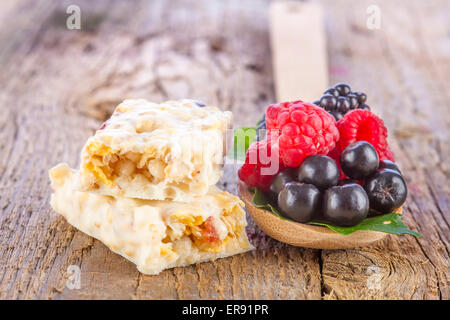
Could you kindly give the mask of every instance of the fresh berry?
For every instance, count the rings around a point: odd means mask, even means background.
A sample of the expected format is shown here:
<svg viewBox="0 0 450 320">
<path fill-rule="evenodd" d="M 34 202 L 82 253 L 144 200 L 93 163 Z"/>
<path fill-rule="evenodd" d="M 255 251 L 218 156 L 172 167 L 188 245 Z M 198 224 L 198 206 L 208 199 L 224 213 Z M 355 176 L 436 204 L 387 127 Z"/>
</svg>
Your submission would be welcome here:
<svg viewBox="0 0 450 320">
<path fill-rule="evenodd" d="M 336 108 L 337 110 L 343 114 L 350 110 L 350 102 L 348 98 L 346 97 L 340 97 L 337 99 Z"/>
<path fill-rule="evenodd" d="M 339 138 L 339 134 L 332 116 L 322 109 L 310 103 L 305 103 L 298 101 L 290 103 L 281 103 L 269 106 L 266 112 L 266 125 L 269 130 L 275 129 L 279 130 L 279 136 L 277 141 L 280 157 L 285 166 L 290 167 L 298 167 L 307 156 L 318 154 L 326 154 L 333 149 Z M 271 136 L 275 135 L 269 132 Z"/>
<path fill-rule="evenodd" d="M 339 179 L 339 170 L 334 160 L 327 156 L 323 155 L 313 155 L 306 158 L 305 159 L 300 166 L 297 171 L 297 180 L 304 183 L 316 185 L 315 186 L 320 189 L 326 189 L 337 184 Z"/>
<path fill-rule="evenodd" d="M 300 222 L 307 222 L 311 220 L 314 214 L 319 212 L 321 196 L 319 189 L 313 185 L 296 182 L 291 182 L 286 184 L 284 188 L 280 192 L 278 196 L 278 207 L 280 210 L 282 215 L 295 221 Z"/>
<path fill-rule="evenodd" d="M 328 154 L 328 156 L 334 160 L 339 170 L 340 176 L 339 174 L 339 179 L 341 180 L 349 178 L 347 177 L 343 171 L 340 164 L 340 157 L 341 153 L 337 146 L 336 148 L 335 148 L 331 151 Z"/>
<path fill-rule="evenodd" d="M 394 154 L 388 146 L 385 151 L 384 153 L 379 154 L 380 156 L 380 161 L 387 160 L 393 161 L 394 163 L 395 159 Z"/>
<path fill-rule="evenodd" d="M 339 83 L 332 87 L 326 90 L 320 99 L 314 101 L 313 103 L 321 107 L 331 114 L 338 122 L 348 111 L 360 108 L 371 110 L 365 103 L 366 99 L 366 95 L 361 92 L 352 92 L 350 86 L 343 83 Z"/>
<path fill-rule="evenodd" d="M 288 110 L 289 106 L 290 105 L 298 102 L 301 103 L 301 101 L 297 101 L 293 102 L 284 102 L 268 106 L 265 113 L 266 124 L 266 128 L 269 130 L 280 129 L 279 125 L 283 124 L 289 121 L 289 114 L 286 114 L 285 110 Z"/>
<path fill-rule="evenodd" d="M 369 110 L 369 111 L 371 110 L 369 106 L 367 104 L 363 103 L 364 104 L 360 104 L 358 108 L 359 109 L 365 110 Z"/>
<path fill-rule="evenodd" d="M 366 102 L 367 96 L 365 93 L 361 92 L 353 92 L 354 95 L 356 95 L 358 100 L 359 104 L 364 104 Z"/>
<path fill-rule="evenodd" d="M 327 89 L 325 92 L 324 90 L 324 94 L 330 94 L 335 97 L 338 98 L 339 96 L 339 91 L 337 89 L 333 88 L 331 88 Z"/>
<path fill-rule="evenodd" d="M 336 110 L 337 98 L 330 94 L 325 94 L 321 97 L 320 102 L 320 106 L 326 110 L 329 111 Z"/>
<path fill-rule="evenodd" d="M 351 89 L 349 85 L 343 83 L 339 83 L 334 86 L 334 87 L 339 93 L 340 96 L 347 96 L 351 91 Z"/>
<path fill-rule="evenodd" d="M 273 178 L 271 183 L 270 186 L 270 194 L 272 198 L 273 199 L 277 199 L 278 197 L 279 192 L 283 189 L 285 185 L 289 182 L 295 181 L 295 173 L 293 169 L 294 168 L 287 168 L 280 172 Z"/>
<path fill-rule="evenodd" d="M 344 115 L 340 112 L 336 110 L 334 110 L 329 113 L 334 117 L 336 121 L 338 121 L 343 118 Z"/>
<path fill-rule="evenodd" d="M 349 179 L 344 179 L 339 181 L 338 184 L 340 186 L 346 185 L 349 184 L 359 184 L 357 180 L 352 179 L 348 178 Z"/>
<path fill-rule="evenodd" d="M 387 160 L 384 160 L 380 161 L 379 165 L 379 169 L 389 169 L 398 172 L 400 175 L 401 173 L 401 172 L 398 167 L 393 161 L 389 160 L 385 159 Z"/>
<path fill-rule="evenodd" d="M 320 100 L 316 100 L 312 102 L 313 104 L 319 107 L 321 107 L 320 102 Z"/>
<path fill-rule="evenodd" d="M 350 110 L 357 109 L 359 105 L 358 98 L 355 94 L 352 93 L 347 96 L 347 97 L 350 103 Z"/>
<path fill-rule="evenodd" d="M 339 226 L 352 226 L 358 224 L 367 217 L 369 209 L 369 200 L 368 196 L 362 187 L 357 184 L 348 184 L 341 186 L 335 186 L 330 188 L 325 191 L 323 201 L 323 216 L 325 220 Z"/>
<path fill-rule="evenodd" d="M 349 112 L 337 123 L 338 128 L 340 132 L 340 139 L 338 144 L 341 152 L 343 150 L 349 145 L 354 142 L 363 140 L 369 142 L 376 150 L 380 160 L 383 160 L 390 157 L 387 154 L 392 152 L 388 149 L 387 138 L 387 130 L 382 119 L 378 117 L 373 113 L 367 110 L 356 109 Z"/>
<path fill-rule="evenodd" d="M 365 181 L 364 188 L 366 191 L 370 201 L 370 208 L 381 213 L 390 213 L 402 206 L 406 199 L 407 193 L 407 187 L 402 175 L 395 171 L 388 169 L 384 169 L 376 172 Z"/>
<path fill-rule="evenodd" d="M 257 187 L 268 193 L 272 179 L 280 170 L 284 169 L 283 165 L 277 161 L 277 157 L 272 157 L 272 153 L 273 151 L 270 144 L 267 139 L 265 140 L 257 141 L 252 144 L 247 151 L 245 162 L 238 172 L 239 179 L 246 183 L 248 187 Z"/>
<path fill-rule="evenodd" d="M 353 179 L 360 180 L 368 176 L 376 171 L 378 167 L 379 163 L 379 158 L 377 153 L 375 149 L 371 144 L 366 141 L 357 141 L 347 146 L 342 152 L 340 157 L 340 161 L 341 167 L 344 173 L 348 176 Z"/>
</svg>

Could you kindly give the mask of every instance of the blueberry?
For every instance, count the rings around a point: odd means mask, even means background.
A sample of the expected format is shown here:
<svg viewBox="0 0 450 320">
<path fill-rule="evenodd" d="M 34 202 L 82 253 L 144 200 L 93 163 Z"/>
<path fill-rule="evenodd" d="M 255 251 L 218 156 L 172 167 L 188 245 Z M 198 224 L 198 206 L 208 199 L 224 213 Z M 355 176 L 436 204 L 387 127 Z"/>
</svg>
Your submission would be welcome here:
<svg viewBox="0 0 450 320">
<path fill-rule="evenodd" d="M 340 96 L 347 96 L 351 91 L 351 89 L 349 85 L 343 83 L 339 83 L 334 86 L 334 87 L 339 93 Z"/>
<path fill-rule="evenodd" d="M 366 94 L 362 92 L 355 92 L 352 94 L 356 95 L 358 100 L 359 104 L 364 104 L 367 98 Z"/>
<path fill-rule="evenodd" d="M 379 169 L 389 169 L 398 172 L 400 175 L 401 173 L 401 172 L 398 167 L 395 163 L 389 160 L 381 160 L 379 164 Z"/>
<path fill-rule="evenodd" d="M 344 114 L 348 111 L 349 111 L 351 105 L 349 99 L 346 97 L 341 97 L 337 98 L 336 108 L 340 113 Z"/>
<path fill-rule="evenodd" d="M 320 189 L 326 189 L 329 187 L 337 185 L 339 178 L 339 170 L 337 166 L 335 161 L 331 158 L 327 156 L 323 155 L 313 155 L 308 157 L 304 160 L 300 166 L 297 171 L 297 177 L 298 181 L 303 183 L 312 184 Z"/>
<path fill-rule="evenodd" d="M 339 91 L 337 89 L 333 88 L 331 88 L 327 89 L 324 93 L 325 94 L 330 94 L 337 98 L 339 97 Z"/>
<path fill-rule="evenodd" d="M 330 111 L 335 109 L 337 100 L 336 97 L 335 97 L 330 94 L 326 94 L 322 96 L 320 100 L 320 106 L 324 108 L 325 110 Z"/>
<path fill-rule="evenodd" d="M 304 223 L 309 221 L 313 218 L 314 214 L 318 213 L 320 209 L 320 203 L 321 195 L 319 190 L 314 185 L 295 182 L 291 182 L 286 184 L 284 188 L 280 192 L 278 196 L 278 207 L 280 210 L 282 215 L 295 221 Z"/>
<path fill-rule="evenodd" d="M 348 176 L 353 179 L 360 180 L 368 176 L 376 171 L 378 167 L 379 162 L 379 158 L 376 149 L 369 143 L 365 141 L 358 141 L 351 144 L 344 149 L 341 154 L 340 161 L 341 167 L 344 173 Z"/>
<path fill-rule="evenodd" d="M 294 169 L 290 168 L 288 168 L 278 173 L 272 180 L 270 187 L 270 195 L 272 199 L 276 200 L 278 197 L 279 192 L 283 189 L 286 184 L 295 180 L 295 174 Z"/>
<path fill-rule="evenodd" d="M 349 100 L 350 104 L 350 108 L 351 110 L 356 109 L 358 108 L 359 104 L 358 97 L 354 94 L 352 93 L 347 96 L 347 97 Z"/>
<path fill-rule="evenodd" d="M 369 106 L 367 104 L 363 103 L 361 104 L 360 104 L 358 108 L 361 109 L 365 110 L 369 110 L 369 111 L 371 110 Z"/>
<path fill-rule="evenodd" d="M 339 181 L 338 184 L 340 186 L 342 186 L 348 184 L 352 184 L 357 183 L 357 180 L 351 179 L 347 178 L 349 179 L 344 179 Z"/>
<path fill-rule="evenodd" d="M 358 224 L 367 217 L 369 210 L 369 200 L 368 196 L 362 187 L 357 184 L 347 184 L 343 186 L 335 186 L 330 188 L 324 193 L 323 204 L 323 216 L 325 220 L 339 226 L 352 226 Z"/>
<path fill-rule="evenodd" d="M 366 180 L 364 186 L 370 201 L 370 208 L 381 213 L 390 213 L 402 206 L 406 199 L 407 195 L 407 187 L 402 175 L 395 171 L 388 169 L 383 169 L 376 172 L 368 178 Z"/>
</svg>

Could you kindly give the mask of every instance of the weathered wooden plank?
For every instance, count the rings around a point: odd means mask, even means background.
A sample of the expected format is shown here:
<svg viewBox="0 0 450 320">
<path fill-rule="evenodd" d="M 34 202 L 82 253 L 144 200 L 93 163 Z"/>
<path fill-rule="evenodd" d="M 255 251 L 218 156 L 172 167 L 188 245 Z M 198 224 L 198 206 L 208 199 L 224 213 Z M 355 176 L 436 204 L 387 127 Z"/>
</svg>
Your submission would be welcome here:
<svg viewBox="0 0 450 320">
<path fill-rule="evenodd" d="M 436 152 L 435 145 L 449 147 L 449 120 L 447 92 L 442 89 L 442 79 L 449 80 L 448 74 L 439 79 L 430 61 L 441 61 L 440 69 L 448 69 L 450 62 L 448 58 L 449 43 L 439 46 L 434 42 L 445 38 L 446 30 L 439 26 L 439 19 L 443 19 L 442 10 L 449 9 L 448 4 L 436 2 L 425 5 L 421 2 L 406 4 L 402 2 L 384 2 L 379 5 L 381 16 L 381 29 L 369 30 L 366 26 L 366 9 L 372 2 L 359 2 L 353 6 L 352 14 L 336 16 L 336 11 L 345 4 L 341 1 L 328 8 L 326 21 L 331 21 L 327 29 L 330 39 L 340 39 L 330 42 L 331 76 L 334 81 L 347 81 L 368 93 L 368 102 L 374 111 L 382 116 L 390 132 L 390 141 L 409 186 L 409 197 L 406 205 L 405 220 L 408 225 L 422 234 L 424 238 L 390 236 L 378 245 L 357 250 L 335 251 L 322 251 L 324 288 L 328 298 L 430 299 L 449 298 L 448 247 L 449 227 L 449 211 L 441 208 L 449 205 L 448 171 L 443 169 L 448 163 L 448 152 Z M 367 282 L 379 279 L 379 287 L 370 289 Z M 439 182 L 440 196 L 435 195 L 431 186 Z M 423 40 L 433 47 L 425 51 Z"/>
<path fill-rule="evenodd" d="M 141 97 L 156 101 L 191 96 L 234 111 L 237 126 L 252 125 L 265 107 L 274 100 L 266 1 L 137 1 L 132 4 L 116 1 L 78 1 L 82 11 L 82 31 L 70 31 L 65 28 L 65 10 L 71 2 L 35 1 L 26 0 L 7 8 L 4 2 L 0 3 L 0 63 L 2 70 L 0 78 L 0 298 L 80 299 L 101 298 L 142 298 L 146 299 L 263 298 L 284 299 L 339 298 L 449 298 L 448 279 L 449 212 L 448 159 L 449 133 L 448 93 L 445 89 L 449 79 L 448 42 L 445 13 L 448 3 L 444 1 L 422 2 L 381 2 L 382 30 L 369 31 L 365 28 L 366 4 L 358 2 L 351 6 L 346 2 L 324 1 L 331 76 L 333 81 L 343 80 L 368 93 L 373 109 L 385 118 L 391 133 L 391 143 L 410 186 L 410 195 L 406 207 L 406 223 L 424 235 L 422 239 L 391 236 L 376 246 L 354 250 L 320 251 L 290 247 L 268 238 L 250 221 L 248 231 L 257 250 L 251 253 L 189 267 L 165 271 L 157 276 L 140 275 L 131 263 L 111 252 L 99 242 L 72 228 L 48 206 L 50 191 L 46 170 L 61 160 L 77 166 L 79 152 L 84 142 L 113 109 L 115 103 L 127 97 Z M 70 290 L 65 285 L 68 265 L 76 265 L 81 267 L 81 290 Z M 367 268 L 373 264 L 380 268 L 382 290 L 375 291 L 367 289 Z M 221 185 L 235 193 L 236 168 L 228 166 Z M 17 27 L 29 20 L 34 23 L 26 28 Z"/>
</svg>

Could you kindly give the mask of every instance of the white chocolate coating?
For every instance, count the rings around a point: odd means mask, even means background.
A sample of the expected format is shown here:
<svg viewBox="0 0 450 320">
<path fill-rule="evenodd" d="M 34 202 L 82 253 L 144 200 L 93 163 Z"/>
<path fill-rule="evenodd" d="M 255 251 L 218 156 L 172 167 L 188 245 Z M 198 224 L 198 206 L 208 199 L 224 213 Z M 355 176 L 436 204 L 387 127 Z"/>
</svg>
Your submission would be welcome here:
<svg viewBox="0 0 450 320">
<path fill-rule="evenodd" d="M 193 198 L 191 202 L 185 203 L 170 201 L 146 200 L 107 196 L 96 193 L 74 191 L 74 185 L 76 173 L 65 164 L 60 164 L 49 171 L 53 191 L 50 204 L 55 210 L 66 218 L 68 222 L 83 232 L 100 240 L 113 251 L 121 255 L 136 264 L 139 271 L 148 274 L 157 274 L 164 269 L 212 260 L 244 252 L 253 249 L 247 238 L 245 230 L 246 222 L 242 201 L 237 197 L 212 187 L 206 195 Z"/>
<path fill-rule="evenodd" d="M 86 143 L 81 154 L 81 167 L 77 182 L 77 190 L 96 192 L 107 195 L 156 200 L 171 199 L 177 201 L 188 201 L 194 196 L 207 194 L 210 186 L 216 184 L 222 173 L 226 130 L 230 127 L 232 115 L 228 110 L 224 112 L 214 107 L 200 107 L 192 100 L 169 101 L 161 104 L 152 103 L 142 99 L 126 100 L 118 106 L 109 120 Z"/>
</svg>

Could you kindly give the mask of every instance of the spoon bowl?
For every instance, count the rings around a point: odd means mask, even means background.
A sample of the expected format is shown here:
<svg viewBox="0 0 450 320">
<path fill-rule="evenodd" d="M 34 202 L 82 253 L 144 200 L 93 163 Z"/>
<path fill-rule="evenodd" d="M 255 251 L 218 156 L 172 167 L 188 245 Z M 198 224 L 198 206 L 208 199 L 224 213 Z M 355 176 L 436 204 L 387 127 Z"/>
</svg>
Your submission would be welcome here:
<svg viewBox="0 0 450 320">
<path fill-rule="evenodd" d="M 387 234 L 382 232 L 366 230 L 359 230 L 347 235 L 343 235 L 323 226 L 310 225 L 281 219 L 274 214 L 266 210 L 254 206 L 253 201 L 253 195 L 248 189 L 247 185 L 240 181 L 238 185 L 238 190 L 240 198 L 244 201 L 247 211 L 252 217 L 258 227 L 271 237 L 279 241 L 295 246 L 319 249 L 345 249 L 366 246 L 371 244 L 384 238 Z M 401 207 L 396 211 L 401 214 Z"/>
</svg>

